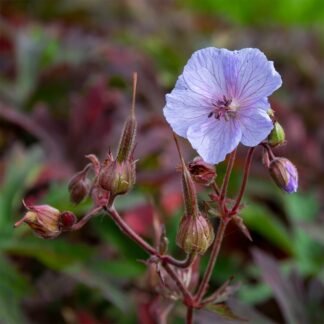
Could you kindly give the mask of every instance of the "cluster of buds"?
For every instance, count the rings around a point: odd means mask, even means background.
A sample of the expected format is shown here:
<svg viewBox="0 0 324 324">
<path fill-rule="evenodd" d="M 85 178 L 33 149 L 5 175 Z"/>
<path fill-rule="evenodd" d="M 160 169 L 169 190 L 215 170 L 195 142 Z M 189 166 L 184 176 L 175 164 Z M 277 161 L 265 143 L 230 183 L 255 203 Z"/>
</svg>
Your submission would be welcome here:
<svg viewBox="0 0 324 324">
<path fill-rule="evenodd" d="M 196 191 L 194 183 L 190 173 L 182 158 L 178 144 L 177 139 L 175 138 L 181 161 L 182 177 L 183 199 L 184 199 L 185 213 L 180 222 L 176 238 L 176 242 L 179 247 L 183 249 L 186 253 L 190 254 L 194 253 L 195 254 L 203 255 L 212 243 L 214 239 L 214 230 L 209 220 L 201 214 L 199 210 Z M 203 162 L 199 162 L 201 166 Z M 215 174 L 213 176 L 214 179 Z"/>
<path fill-rule="evenodd" d="M 133 157 L 137 124 L 135 116 L 135 98 L 137 78 L 137 74 L 134 72 L 133 81 L 133 96 L 131 112 L 125 123 L 119 145 L 116 160 L 110 152 L 109 152 L 102 165 L 96 156 L 92 154 L 86 156 L 91 162 L 82 170 L 74 175 L 71 179 L 68 186 L 71 201 L 76 204 L 80 203 L 88 196 L 92 197 L 95 207 L 101 207 L 112 204 L 116 196 L 125 194 L 130 191 L 135 182 L 135 168 L 136 162 Z M 39 236 L 45 239 L 55 238 L 63 231 L 74 230 L 80 227 L 85 222 L 81 221 L 76 225 L 77 219 L 73 213 L 69 212 L 60 212 L 59 210 L 48 205 L 28 206 L 25 205 L 28 211 L 24 217 L 14 225 L 16 227 L 24 223 L 28 224 L 34 231 Z M 91 169 L 95 172 L 95 177 L 90 181 L 88 174 Z"/>
<path fill-rule="evenodd" d="M 47 205 L 37 205 L 29 206 L 24 203 L 24 205 L 27 211 L 25 215 L 22 219 L 15 223 L 14 227 L 17 227 L 24 223 L 28 224 L 32 228 L 36 235 L 42 238 L 47 239 L 51 239 L 55 238 L 60 235 L 62 231 L 66 231 L 71 230 L 73 226 L 77 220 L 76 216 L 70 211 L 61 212 L 57 209 L 51 206 Z"/>
<path fill-rule="evenodd" d="M 269 171 L 270 175 L 279 188 L 283 190 L 288 193 L 293 193 L 297 191 L 298 187 L 298 173 L 296 168 L 292 162 L 287 159 L 283 157 L 275 157 L 272 152 L 270 147 L 274 147 L 282 145 L 286 143 L 284 129 L 274 117 L 274 112 L 270 109 L 269 116 L 274 120 L 274 126 L 271 132 L 268 137 L 267 142 L 267 151 L 265 151 L 263 160 L 265 164 Z"/>
</svg>

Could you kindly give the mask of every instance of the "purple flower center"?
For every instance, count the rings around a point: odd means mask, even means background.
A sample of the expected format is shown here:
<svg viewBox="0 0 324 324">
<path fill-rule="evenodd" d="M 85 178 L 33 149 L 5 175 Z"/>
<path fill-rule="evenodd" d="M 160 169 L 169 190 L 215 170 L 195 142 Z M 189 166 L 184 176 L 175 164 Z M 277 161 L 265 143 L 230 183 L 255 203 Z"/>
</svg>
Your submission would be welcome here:
<svg viewBox="0 0 324 324">
<path fill-rule="evenodd" d="M 223 118 L 227 121 L 235 116 L 238 105 L 234 104 L 233 99 L 229 98 L 228 98 L 224 95 L 222 99 L 218 99 L 213 105 L 214 108 L 213 111 L 208 114 L 208 118 L 212 117 L 214 115 L 215 119 L 219 120 Z"/>
</svg>

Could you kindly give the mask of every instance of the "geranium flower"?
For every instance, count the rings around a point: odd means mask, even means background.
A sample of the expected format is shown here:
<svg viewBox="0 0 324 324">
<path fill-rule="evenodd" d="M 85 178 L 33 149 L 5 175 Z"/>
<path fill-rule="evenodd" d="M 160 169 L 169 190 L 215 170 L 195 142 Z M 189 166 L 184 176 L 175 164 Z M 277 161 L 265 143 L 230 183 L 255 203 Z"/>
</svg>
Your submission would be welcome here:
<svg viewBox="0 0 324 324">
<path fill-rule="evenodd" d="M 266 56 L 258 49 L 249 48 L 236 51 L 209 47 L 195 52 L 189 60 L 171 93 L 166 95 L 166 105 L 164 109 L 164 115 L 174 132 L 183 137 L 187 138 L 193 147 L 206 162 L 215 164 L 224 160 L 227 154 L 233 151 L 240 142 L 244 145 L 252 147 L 257 145 L 268 136 L 274 125 L 267 113 L 270 107 L 267 97 L 280 87 L 282 83 L 280 76 L 273 66 L 273 62 L 267 60 Z"/>
</svg>

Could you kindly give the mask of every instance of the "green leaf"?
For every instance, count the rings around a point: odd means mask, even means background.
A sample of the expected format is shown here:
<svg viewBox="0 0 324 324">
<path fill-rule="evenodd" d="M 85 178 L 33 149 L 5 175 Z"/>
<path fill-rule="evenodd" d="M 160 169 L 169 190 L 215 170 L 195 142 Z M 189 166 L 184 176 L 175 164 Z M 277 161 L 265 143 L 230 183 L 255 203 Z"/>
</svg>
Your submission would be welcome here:
<svg viewBox="0 0 324 324">
<path fill-rule="evenodd" d="M 290 254 L 294 254 L 294 247 L 292 243 L 292 239 L 290 234 L 283 224 L 266 208 L 258 204 L 253 203 L 253 205 L 249 205 L 242 209 L 241 214 L 243 217 L 245 223 L 250 230 L 255 231 L 264 237 L 269 241 L 278 247 Z"/>
<path fill-rule="evenodd" d="M 24 324 L 28 322 L 20 306 L 21 300 L 31 289 L 24 277 L 20 275 L 14 267 L 6 260 L 4 256 L 0 255 L 0 319 L 0 323 L 13 324 L 19 323 Z"/>
<path fill-rule="evenodd" d="M 39 147 L 35 147 L 26 152 L 17 147 L 11 154 L 6 164 L 5 176 L 0 191 L 0 232 L 13 233 L 13 228 L 12 224 L 14 223 L 13 217 L 16 213 L 17 209 L 21 206 L 21 202 L 24 193 L 29 184 L 32 183 L 40 170 L 41 166 L 42 152 Z"/>
<path fill-rule="evenodd" d="M 92 253 L 92 249 L 88 246 L 84 244 L 74 244 L 70 242 L 68 243 L 61 238 L 57 238 L 54 240 L 46 240 L 36 237 L 31 236 L 29 237 L 19 238 L 6 242 L 1 242 L 0 248 L 8 252 L 15 254 L 33 257 L 40 261 L 48 267 L 56 270 L 60 270 L 75 263 L 88 259 Z"/>
<path fill-rule="evenodd" d="M 233 313 L 233 312 L 229 306 L 225 303 L 220 303 L 218 304 L 209 304 L 205 306 L 205 310 L 206 309 L 215 313 L 221 317 L 228 320 L 232 320 L 245 322 L 248 321 L 248 320 L 244 318 Z"/>
<path fill-rule="evenodd" d="M 68 274 L 76 280 L 85 285 L 93 289 L 99 290 L 102 296 L 106 299 L 112 303 L 117 307 L 123 312 L 127 312 L 130 306 L 127 297 L 117 285 L 106 275 L 102 273 L 97 271 L 89 264 L 87 265 L 77 264 L 64 270 L 64 272 Z"/>
<path fill-rule="evenodd" d="M 138 277 L 145 272 L 146 266 L 136 260 L 122 259 L 124 260 L 111 260 L 104 262 L 100 262 L 94 263 L 95 269 L 101 272 L 116 278 L 125 279 L 133 279 Z"/>
</svg>

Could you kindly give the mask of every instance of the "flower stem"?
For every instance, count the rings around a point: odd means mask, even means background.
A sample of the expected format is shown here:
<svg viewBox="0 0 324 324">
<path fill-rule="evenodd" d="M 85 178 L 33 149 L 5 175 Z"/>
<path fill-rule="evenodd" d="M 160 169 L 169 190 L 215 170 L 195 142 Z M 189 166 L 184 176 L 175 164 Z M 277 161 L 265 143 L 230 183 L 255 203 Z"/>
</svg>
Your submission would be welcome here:
<svg viewBox="0 0 324 324">
<path fill-rule="evenodd" d="M 230 215 L 234 215 L 238 209 L 242 199 L 245 191 L 249 173 L 253 156 L 253 155 L 255 148 L 253 147 L 248 150 L 248 152 L 244 167 L 244 172 L 243 179 L 239 193 L 238 198 L 237 196 L 236 202 L 230 213 Z"/>
<path fill-rule="evenodd" d="M 169 264 L 170 264 L 177 267 L 178 268 L 186 268 L 190 266 L 193 262 L 195 260 L 196 254 L 197 253 L 191 253 L 187 255 L 187 257 L 183 260 L 178 260 L 169 255 L 161 256 L 161 259 Z"/>
<path fill-rule="evenodd" d="M 228 222 L 229 221 L 225 219 L 221 219 L 220 223 L 215 240 L 214 240 L 210 257 L 205 274 L 204 275 L 197 292 L 195 298 L 196 303 L 199 305 L 208 288 L 208 284 L 213 270 L 218 256 L 225 232 Z"/>
<path fill-rule="evenodd" d="M 180 278 L 179 278 L 177 274 L 169 264 L 163 261 L 162 260 L 162 265 L 166 271 L 175 282 L 177 286 L 181 292 L 184 298 L 184 301 L 187 302 L 191 303 L 193 299 L 193 298 L 190 292 L 184 285 Z"/>
<path fill-rule="evenodd" d="M 96 214 L 100 212 L 103 208 L 104 207 L 100 206 L 92 209 L 78 222 L 72 226 L 71 231 L 75 231 L 80 229 Z"/>
<path fill-rule="evenodd" d="M 125 234 L 134 241 L 145 250 L 148 254 L 153 255 L 159 255 L 158 251 L 149 244 L 143 239 L 131 228 L 125 223 L 116 210 L 114 206 L 110 206 L 109 208 L 105 207 L 104 207 L 106 211 L 107 211 L 118 226 L 123 233 Z"/>
<path fill-rule="evenodd" d="M 220 200 L 219 200 L 221 212 L 222 212 L 225 214 L 227 211 L 227 209 L 225 205 L 225 201 L 228 185 L 231 173 L 234 165 L 237 149 L 235 149 L 230 155 L 228 165 L 226 171 L 221 189 L 220 196 Z"/>
<path fill-rule="evenodd" d="M 186 323 L 187 324 L 192 324 L 193 322 L 193 307 L 189 306 L 187 308 Z"/>
</svg>

